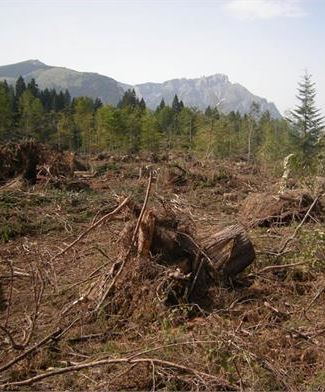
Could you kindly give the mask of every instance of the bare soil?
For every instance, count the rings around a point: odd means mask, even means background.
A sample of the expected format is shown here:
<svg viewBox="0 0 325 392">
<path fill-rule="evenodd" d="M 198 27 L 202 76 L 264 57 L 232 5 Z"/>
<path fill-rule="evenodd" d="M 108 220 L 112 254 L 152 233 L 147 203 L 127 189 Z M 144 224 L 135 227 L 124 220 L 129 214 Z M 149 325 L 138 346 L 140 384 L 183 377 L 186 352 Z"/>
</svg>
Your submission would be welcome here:
<svg viewBox="0 0 325 392">
<path fill-rule="evenodd" d="M 3 181 L 0 197 L 0 387 L 6 390 L 241 390 L 250 391 L 298 390 L 321 391 L 325 384 L 325 260 L 324 197 L 320 195 L 317 206 L 308 219 L 302 220 L 316 195 L 298 179 L 291 191 L 308 195 L 298 215 L 296 203 L 281 202 L 281 213 L 272 219 L 279 202 L 277 195 L 280 181 L 249 162 L 203 161 L 176 154 L 170 161 L 150 156 L 112 156 L 104 154 L 85 158 L 85 167 L 52 170 L 40 163 L 36 185 L 31 185 L 13 175 Z M 245 226 L 256 252 L 256 261 L 231 280 L 222 279 L 206 286 L 199 282 L 200 296 L 191 300 L 179 300 L 184 286 L 176 280 L 171 284 L 170 276 L 186 276 L 186 255 L 175 253 L 175 249 L 149 253 L 142 257 L 131 246 L 131 238 L 144 200 L 150 172 L 153 180 L 146 211 L 163 211 L 167 207 L 178 220 L 177 230 L 190 233 L 199 241 L 230 225 L 241 224 Z M 264 225 L 251 223 L 262 210 L 269 222 Z M 110 214 L 129 196 L 131 201 L 116 214 Z M 81 237 L 80 236 L 108 213 L 108 218 Z M 252 199 L 258 200 L 258 207 L 252 209 Z M 257 194 L 272 195 L 264 198 L 253 196 Z M 173 302 L 171 292 L 178 300 Z M 283 244 L 291 237 L 284 249 Z"/>
</svg>

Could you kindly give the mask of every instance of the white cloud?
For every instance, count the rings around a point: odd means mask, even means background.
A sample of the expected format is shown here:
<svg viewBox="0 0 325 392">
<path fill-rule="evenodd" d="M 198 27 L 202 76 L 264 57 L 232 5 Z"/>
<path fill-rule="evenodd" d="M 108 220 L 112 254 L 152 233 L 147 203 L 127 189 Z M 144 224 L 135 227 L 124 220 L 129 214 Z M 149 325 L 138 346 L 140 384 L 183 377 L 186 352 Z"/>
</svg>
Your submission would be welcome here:
<svg viewBox="0 0 325 392">
<path fill-rule="evenodd" d="M 228 0 L 225 4 L 226 10 L 234 16 L 240 19 L 247 19 L 251 20 L 258 19 L 268 19 L 280 17 L 286 17 L 293 18 L 302 17 L 306 15 L 306 13 L 303 8 L 301 0 Z"/>
</svg>

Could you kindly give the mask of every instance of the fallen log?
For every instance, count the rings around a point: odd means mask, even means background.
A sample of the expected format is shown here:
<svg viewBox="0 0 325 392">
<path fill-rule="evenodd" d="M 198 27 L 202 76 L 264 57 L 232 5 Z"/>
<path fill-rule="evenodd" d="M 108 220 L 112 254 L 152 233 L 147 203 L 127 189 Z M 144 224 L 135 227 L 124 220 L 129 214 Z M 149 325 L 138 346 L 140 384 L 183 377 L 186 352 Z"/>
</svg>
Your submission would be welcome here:
<svg viewBox="0 0 325 392">
<path fill-rule="evenodd" d="M 304 190 L 296 190 L 292 191 L 288 191 L 280 195 L 275 195 L 268 193 L 252 193 L 245 199 L 241 207 L 240 220 L 246 225 L 250 227 L 260 226 L 261 227 L 269 227 L 273 225 L 287 225 L 294 221 L 301 221 L 312 204 L 314 199 L 309 193 Z M 309 217 L 322 220 L 324 217 L 323 207 L 319 199 L 310 212 Z"/>
</svg>

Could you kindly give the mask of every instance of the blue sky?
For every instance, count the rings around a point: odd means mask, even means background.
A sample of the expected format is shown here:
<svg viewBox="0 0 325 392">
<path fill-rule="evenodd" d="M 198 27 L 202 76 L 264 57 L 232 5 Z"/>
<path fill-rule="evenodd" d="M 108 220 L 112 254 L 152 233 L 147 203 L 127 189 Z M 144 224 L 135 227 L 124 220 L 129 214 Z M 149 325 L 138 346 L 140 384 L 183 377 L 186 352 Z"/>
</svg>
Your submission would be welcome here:
<svg viewBox="0 0 325 392">
<path fill-rule="evenodd" d="M 325 40 L 325 0 L 223 0 L 217 1 L 197 0 L 122 0 L 118 1 L 90 0 L 20 0 L 0 0 L 0 34 L 1 39 L 0 64 L 4 65 L 29 59 L 38 59 L 50 65 L 59 65 L 78 70 L 102 73 L 123 82 L 134 84 L 149 81 L 160 81 L 181 77 L 197 77 L 219 73 L 226 73 L 231 81 L 240 83 L 256 94 L 275 102 L 282 112 L 294 106 L 297 83 L 306 68 L 312 73 L 318 93 L 317 103 L 325 114 L 325 51 L 323 47 Z"/>
</svg>

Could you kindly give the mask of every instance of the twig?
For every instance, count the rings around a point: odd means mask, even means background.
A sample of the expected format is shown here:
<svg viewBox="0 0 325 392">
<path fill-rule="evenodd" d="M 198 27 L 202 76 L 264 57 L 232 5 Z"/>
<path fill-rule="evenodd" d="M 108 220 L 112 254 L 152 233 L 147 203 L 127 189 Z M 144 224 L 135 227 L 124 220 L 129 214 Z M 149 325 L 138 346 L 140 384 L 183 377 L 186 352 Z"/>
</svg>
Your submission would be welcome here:
<svg viewBox="0 0 325 392">
<path fill-rule="evenodd" d="M 6 317 L 4 325 L 4 326 L 6 329 L 9 321 L 12 303 L 13 284 L 14 282 L 14 271 L 11 260 L 5 260 L 5 263 L 9 266 L 10 270 L 10 285 L 8 299 L 8 304 L 6 313 Z"/>
<path fill-rule="evenodd" d="M 5 327 L 1 325 L 0 324 L 0 329 L 8 336 L 10 343 L 13 349 L 20 350 L 24 349 L 24 346 L 20 344 L 16 343 L 10 331 Z"/>
<path fill-rule="evenodd" d="M 211 343 L 215 344 L 219 341 L 215 340 L 195 340 L 191 341 L 188 341 L 172 343 L 165 345 L 158 346 L 150 349 L 144 350 L 140 352 L 133 354 L 129 357 L 128 356 L 129 360 L 130 360 L 143 355 L 164 349 L 177 346 L 192 345 L 198 344 Z"/>
<path fill-rule="evenodd" d="M 149 179 L 146 192 L 145 197 L 140 214 L 137 221 L 136 226 L 134 230 L 131 242 L 131 245 L 133 245 L 141 223 L 143 218 L 144 213 L 146 209 L 147 204 L 149 197 L 152 181 L 152 174 L 150 171 Z"/>
<path fill-rule="evenodd" d="M 111 283 L 98 303 L 95 309 L 95 312 L 98 311 L 104 302 L 114 286 L 126 263 L 131 254 L 138 231 L 145 211 L 149 197 L 152 181 L 152 175 L 150 172 L 148 184 L 144 201 L 140 214 L 138 218 L 137 223 L 132 236 L 131 243 L 131 244 L 127 253 L 124 258 L 123 262 L 121 264 L 119 269 L 113 279 Z"/>
<path fill-rule="evenodd" d="M 106 220 L 110 220 L 112 218 L 126 205 L 129 200 L 129 196 L 123 200 L 123 201 L 119 206 L 109 213 L 105 215 L 96 222 L 90 226 L 87 230 L 80 234 L 74 241 L 61 251 L 52 257 L 51 261 L 64 254 L 74 246 L 91 231 L 97 227 Z"/>
<path fill-rule="evenodd" d="M 237 373 L 239 377 L 240 385 L 240 391 L 243 392 L 244 392 L 244 384 L 242 378 L 241 373 L 237 364 L 236 360 L 234 358 L 233 362 Z"/>
<path fill-rule="evenodd" d="M 310 213 L 313 208 L 317 202 L 320 197 L 320 195 L 318 195 L 313 201 L 306 213 L 304 217 L 300 223 L 295 230 L 292 236 L 288 237 L 276 254 L 276 256 L 280 256 L 286 248 L 290 242 L 294 239 L 296 235 L 306 220 Z"/>
<path fill-rule="evenodd" d="M 4 384 L 1 386 L 8 387 L 30 385 L 34 383 L 42 380 L 47 378 L 71 372 L 79 371 L 84 369 L 96 367 L 106 365 L 118 364 L 122 364 L 129 363 L 127 364 L 149 363 L 149 364 L 163 367 L 167 367 L 176 369 L 182 372 L 193 374 L 194 376 L 201 377 L 209 378 L 217 382 L 219 385 L 228 390 L 238 390 L 238 387 L 223 380 L 213 375 L 203 372 L 197 370 L 183 365 L 168 361 L 154 358 L 140 358 L 136 359 L 120 358 L 115 359 L 107 359 L 95 361 L 53 370 L 38 375 L 25 380 Z"/>
<path fill-rule="evenodd" d="M 29 343 L 35 328 L 37 319 L 39 315 L 39 311 L 45 287 L 45 285 L 43 277 L 40 269 L 36 264 L 37 273 L 35 274 L 33 268 L 31 274 L 33 283 L 34 301 L 34 310 L 33 314 L 31 318 L 30 328 L 26 337 L 22 345 L 26 347 Z M 38 279 L 35 278 L 37 277 Z"/>
<path fill-rule="evenodd" d="M 302 261 L 304 262 L 293 263 L 289 264 L 273 265 L 265 267 L 258 271 L 256 272 L 259 273 L 263 273 L 271 270 L 275 270 L 287 268 L 292 268 L 297 266 L 302 265 L 307 263 L 307 261 Z M 257 274 L 255 273 L 254 274 L 250 274 L 247 276 L 251 276 Z"/>
<path fill-rule="evenodd" d="M 154 392 L 156 389 L 155 372 L 155 365 L 153 361 L 151 361 L 152 371 L 152 391 Z"/>
<path fill-rule="evenodd" d="M 0 368 L 0 373 L 6 370 L 32 353 L 40 347 L 49 341 L 56 338 L 60 335 L 62 331 L 61 329 L 57 329 L 57 330 L 48 335 L 29 349 L 20 355 L 14 358 L 6 364 L 1 367 Z"/>
<path fill-rule="evenodd" d="M 56 341 L 62 338 L 71 328 L 76 322 L 80 320 L 80 317 L 78 317 L 68 325 L 65 329 L 59 328 L 58 327 L 55 331 L 48 335 L 44 337 L 44 338 L 29 349 L 18 356 L 14 358 L 6 364 L 1 367 L 0 368 L 0 373 L 6 370 L 22 360 L 48 342 L 52 340 Z"/>
<path fill-rule="evenodd" d="M 74 283 L 64 289 L 64 293 L 73 288 L 97 277 L 100 270 L 107 266 L 107 265 L 111 263 L 111 261 L 108 261 L 100 266 L 90 273 L 90 275 L 86 278 L 80 281 Z M 96 247 L 95 249 L 97 249 Z"/>
<path fill-rule="evenodd" d="M 314 297 L 310 302 L 307 307 L 304 311 L 305 316 L 307 312 L 310 308 L 311 308 L 312 304 L 318 299 L 325 290 L 325 286 L 324 286 L 320 288 Z"/>
<path fill-rule="evenodd" d="M 72 344 L 81 342 L 96 339 L 102 339 L 106 337 L 107 335 L 106 331 L 105 333 L 101 333 L 86 335 L 81 336 L 68 339 L 68 343 L 70 343 Z"/>
<path fill-rule="evenodd" d="M 189 292 L 187 294 L 187 299 L 189 298 L 193 291 L 197 280 L 200 273 L 202 267 L 204 263 L 205 259 L 202 257 L 200 262 L 196 270 L 195 275 L 192 281 Z M 196 256 L 194 265 L 196 266 L 198 261 L 199 261 L 201 254 L 201 252 L 199 251 Z"/>
</svg>

